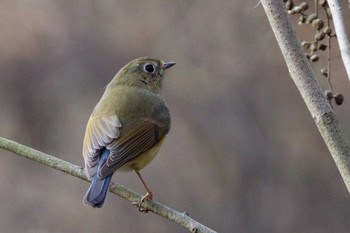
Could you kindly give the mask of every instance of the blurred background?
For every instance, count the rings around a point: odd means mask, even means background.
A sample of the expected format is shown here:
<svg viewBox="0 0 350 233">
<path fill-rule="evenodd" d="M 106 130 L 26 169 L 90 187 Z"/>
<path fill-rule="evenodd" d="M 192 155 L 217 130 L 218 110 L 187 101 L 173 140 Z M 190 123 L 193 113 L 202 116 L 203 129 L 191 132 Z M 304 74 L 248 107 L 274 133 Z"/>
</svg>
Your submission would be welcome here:
<svg viewBox="0 0 350 233">
<path fill-rule="evenodd" d="M 259 1 L 162 1 L 110 1 L 27 0 L 9 1 L 1 0 L 0 5 L 0 71 L 0 135 L 68 161 L 83 166 L 82 144 L 86 123 L 93 108 L 100 98 L 106 85 L 120 68 L 131 60 L 143 56 L 151 56 L 167 61 L 176 61 L 177 65 L 168 72 L 164 84 L 164 94 L 172 114 L 172 129 L 157 158 L 142 171 L 154 193 L 156 200 L 180 211 L 187 211 L 190 216 L 211 228 L 221 232 L 343 232 L 350 230 L 350 215 L 349 194 L 333 161 L 306 107 L 289 75 L 273 34 L 261 5 L 255 6 Z M 82 204 L 82 199 L 88 187 L 88 183 L 0 149 L 0 196 L 2 203 L 0 210 L 0 232 L 187 232 L 183 228 L 151 213 L 142 214 L 128 202 L 110 193 L 103 209 L 92 209 Z M 349 84 L 335 41 L 332 57 L 333 89 L 345 95 L 344 105 L 333 107 L 346 134 L 350 136 L 350 94 Z M 112 179 L 144 195 L 144 188 L 134 173 L 122 173 Z M 294 24 L 302 41 L 314 36 L 310 25 L 300 27 Z M 319 72 L 319 68 L 326 65 L 326 57 L 322 55 L 320 61 L 314 67 L 324 89 L 329 87 Z M 349 23 L 349 11 L 345 10 L 345 21 Z"/>
</svg>

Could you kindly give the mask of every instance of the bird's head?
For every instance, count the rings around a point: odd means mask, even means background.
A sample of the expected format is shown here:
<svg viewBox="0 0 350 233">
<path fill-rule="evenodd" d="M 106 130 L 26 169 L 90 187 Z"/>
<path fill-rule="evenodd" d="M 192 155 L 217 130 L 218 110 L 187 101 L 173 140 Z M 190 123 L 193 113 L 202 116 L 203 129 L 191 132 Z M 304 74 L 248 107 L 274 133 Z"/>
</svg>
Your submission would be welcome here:
<svg viewBox="0 0 350 233">
<path fill-rule="evenodd" d="M 162 84 L 163 79 L 165 71 L 176 64 L 175 62 L 166 62 L 153 58 L 147 57 L 143 57 L 134 60 L 125 65 L 116 75 L 112 81 L 110 85 L 125 85 L 143 88 L 149 89 L 149 90 L 157 93 L 161 92 Z"/>
</svg>

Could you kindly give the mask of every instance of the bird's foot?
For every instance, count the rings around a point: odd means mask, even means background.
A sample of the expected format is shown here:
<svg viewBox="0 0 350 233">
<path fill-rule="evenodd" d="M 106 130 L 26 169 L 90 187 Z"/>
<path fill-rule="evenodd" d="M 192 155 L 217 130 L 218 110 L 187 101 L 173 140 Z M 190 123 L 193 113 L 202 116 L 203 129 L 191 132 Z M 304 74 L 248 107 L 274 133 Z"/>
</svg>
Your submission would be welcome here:
<svg viewBox="0 0 350 233">
<path fill-rule="evenodd" d="M 142 203 L 146 200 L 152 200 L 153 196 L 153 194 L 149 192 L 147 192 L 146 195 L 145 195 L 141 198 L 140 202 L 136 203 L 138 202 L 134 202 L 133 205 L 137 206 L 139 211 L 142 212 L 147 213 L 148 211 L 148 209 L 143 207 L 142 208 Z"/>
</svg>

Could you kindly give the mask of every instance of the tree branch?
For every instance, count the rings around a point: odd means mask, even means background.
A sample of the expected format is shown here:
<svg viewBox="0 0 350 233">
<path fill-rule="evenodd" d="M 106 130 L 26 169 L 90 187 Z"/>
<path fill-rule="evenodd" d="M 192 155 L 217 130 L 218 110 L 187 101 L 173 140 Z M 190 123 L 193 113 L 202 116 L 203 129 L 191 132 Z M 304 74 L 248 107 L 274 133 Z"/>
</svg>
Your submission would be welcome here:
<svg viewBox="0 0 350 233">
<path fill-rule="evenodd" d="M 350 146 L 343 133 L 332 109 L 324 95 L 308 61 L 305 56 L 303 51 L 298 41 L 294 30 L 288 16 L 287 11 L 282 1 L 270 0 L 260 0 L 263 6 L 278 43 L 288 67 L 290 75 L 298 89 L 308 108 L 337 166 L 348 190 L 350 193 Z"/>
<path fill-rule="evenodd" d="M 346 33 L 346 29 L 342 13 L 342 10 L 338 1 L 339 0 L 327 0 L 332 16 L 339 46 L 343 62 L 349 79 L 350 81 L 350 47 L 349 40 Z"/>
<path fill-rule="evenodd" d="M 11 152 L 21 156 L 38 162 L 42 164 L 53 168 L 79 178 L 86 181 L 90 182 L 87 178 L 85 174 L 84 169 L 81 167 L 39 151 L 10 140 L 0 137 L 0 148 Z M 214 231 L 200 223 L 190 218 L 186 212 L 181 213 L 162 204 L 158 202 L 150 200 L 143 203 L 143 207 L 144 207 L 148 210 L 182 226 L 191 232 L 202 233 L 214 233 Z M 139 194 L 119 184 L 111 182 L 109 189 L 110 192 L 119 196 L 127 200 L 132 203 L 139 202 L 142 196 Z"/>
</svg>

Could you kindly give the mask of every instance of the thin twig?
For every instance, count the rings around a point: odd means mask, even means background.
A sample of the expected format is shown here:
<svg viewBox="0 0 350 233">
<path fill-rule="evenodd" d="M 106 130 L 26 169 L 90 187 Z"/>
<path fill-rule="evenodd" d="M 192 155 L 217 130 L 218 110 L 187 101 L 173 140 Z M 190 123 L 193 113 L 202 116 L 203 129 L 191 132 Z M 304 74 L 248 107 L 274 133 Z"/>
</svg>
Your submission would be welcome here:
<svg viewBox="0 0 350 233">
<path fill-rule="evenodd" d="M 2 137 L 0 137 L 0 148 L 21 156 L 35 161 L 58 170 L 79 178 L 86 181 L 89 181 L 86 176 L 83 168 L 63 160 L 36 150 L 13 141 Z M 192 232 L 201 233 L 199 232 L 208 233 L 214 233 L 215 231 L 194 220 L 188 216 L 189 215 L 185 212 L 182 213 L 155 201 L 150 200 L 143 203 L 143 207 L 149 211 L 159 215 L 173 222 L 174 222 Z M 109 189 L 110 192 L 119 196 L 127 200 L 132 203 L 140 201 L 141 195 L 119 184 L 111 182 Z"/>
<path fill-rule="evenodd" d="M 333 94 L 333 88 L 331 80 L 331 39 L 332 39 L 331 35 L 328 34 L 327 37 L 327 80 L 329 84 L 330 89 L 332 92 Z M 327 27 L 330 28 L 330 24 L 331 16 L 329 12 L 328 12 L 326 7 L 323 7 L 324 11 L 326 15 L 327 21 Z M 330 100 L 330 104 L 331 106 L 331 102 Z"/>
</svg>

